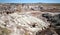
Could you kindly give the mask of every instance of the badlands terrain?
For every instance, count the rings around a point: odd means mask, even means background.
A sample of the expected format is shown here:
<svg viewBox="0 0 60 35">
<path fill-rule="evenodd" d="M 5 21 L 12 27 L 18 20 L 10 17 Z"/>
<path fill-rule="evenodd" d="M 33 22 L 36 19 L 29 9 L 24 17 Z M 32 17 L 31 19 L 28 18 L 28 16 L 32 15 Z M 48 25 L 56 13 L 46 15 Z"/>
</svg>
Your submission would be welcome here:
<svg viewBox="0 0 60 35">
<path fill-rule="evenodd" d="M 0 3 L 0 35 L 60 35 L 60 4 L 58 3 L 57 5 L 57 3 L 55 4 L 51 3 L 53 4 L 48 3 L 50 4 L 46 3 L 22 3 L 24 4 L 20 3 L 21 4 L 17 3 Z"/>
</svg>

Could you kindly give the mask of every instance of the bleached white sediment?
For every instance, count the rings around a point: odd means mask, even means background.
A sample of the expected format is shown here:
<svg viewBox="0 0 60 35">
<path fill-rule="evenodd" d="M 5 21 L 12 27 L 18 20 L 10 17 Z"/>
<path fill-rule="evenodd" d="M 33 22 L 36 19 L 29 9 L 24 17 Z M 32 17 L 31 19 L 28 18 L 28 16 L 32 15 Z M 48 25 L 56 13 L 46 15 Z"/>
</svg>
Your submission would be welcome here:
<svg viewBox="0 0 60 35">
<path fill-rule="evenodd" d="M 43 29 L 48 28 L 49 24 L 46 23 L 42 20 L 37 18 L 30 15 L 21 14 L 17 13 L 11 13 L 13 14 L 5 15 L 0 16 L 0 26 L 4 28 L 6 27 L 7 28 L 11 30 L 12 32 L 11 31 L 10 35 L 35 35 L 36 32 L 40 30 L 41 32 L 42 30 Z M 32 26 L 35 25 L 34 27 Z M 4 26 L 5 25 L 7 26 Z"/>
</svg>

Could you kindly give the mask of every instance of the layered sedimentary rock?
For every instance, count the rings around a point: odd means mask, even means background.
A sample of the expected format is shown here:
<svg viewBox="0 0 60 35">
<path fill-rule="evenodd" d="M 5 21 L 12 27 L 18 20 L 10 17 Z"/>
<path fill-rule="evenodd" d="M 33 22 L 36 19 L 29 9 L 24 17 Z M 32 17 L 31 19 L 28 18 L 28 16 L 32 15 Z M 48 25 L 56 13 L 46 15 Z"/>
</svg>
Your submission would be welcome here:
<svg viewBox="0 0 60 35">
<path fill-rule="evenodd" d="M 30 15 L 19 13 L 14 13 L 10 14 L 6 15 L 8 14 L 0 14 L 0 27 L 5 28 L 7 28 L 9 31 L 10 29 L 10 31 L 9 35 L 36 35 L 36 32 L 39 31 L 45 30 L 45 29 L 49 27 L 50 24 L 48 23 L 46 23 L 42 20 L 38 18 L 34 17 Z"/>
</svg>

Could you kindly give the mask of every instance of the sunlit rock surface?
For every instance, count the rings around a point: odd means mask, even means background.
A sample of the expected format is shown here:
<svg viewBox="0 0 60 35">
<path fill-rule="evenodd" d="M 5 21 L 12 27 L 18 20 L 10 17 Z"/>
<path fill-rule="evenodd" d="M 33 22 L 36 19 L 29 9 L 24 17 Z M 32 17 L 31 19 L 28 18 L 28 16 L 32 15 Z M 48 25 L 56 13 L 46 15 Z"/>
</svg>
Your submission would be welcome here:
<svg viewBox="0 0 60 35">
<path fill-rule="evenodd" d="M 6 28 L 11 31 L 9 33 L 8 35 L 36 35 L 36 32 L 39 31 L 45 30 L 45 29 L 49 27 L 50 24 L 49 23 L 45 23 L 43 20 L 36 17 L 31 16 L 31 15 L 20 13 L 14 13 L 10 14 L 6 15 L 8 14 L 0 14 L 0 27 L 5 28 Z"/>
</svg>

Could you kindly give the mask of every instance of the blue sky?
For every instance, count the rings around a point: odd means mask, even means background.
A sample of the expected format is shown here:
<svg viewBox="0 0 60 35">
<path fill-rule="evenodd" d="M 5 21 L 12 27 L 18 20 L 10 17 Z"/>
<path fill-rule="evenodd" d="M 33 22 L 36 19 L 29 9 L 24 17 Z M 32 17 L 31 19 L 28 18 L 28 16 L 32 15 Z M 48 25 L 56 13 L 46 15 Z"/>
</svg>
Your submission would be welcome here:
<svg viewBox="0 0 60 35">
<path fill-rule="evenodd" d="M 60 0 L 0 0 L 0 3 L 39 3 L 37 2 L 46 3 L 60 3 Z"/>
</svg>

